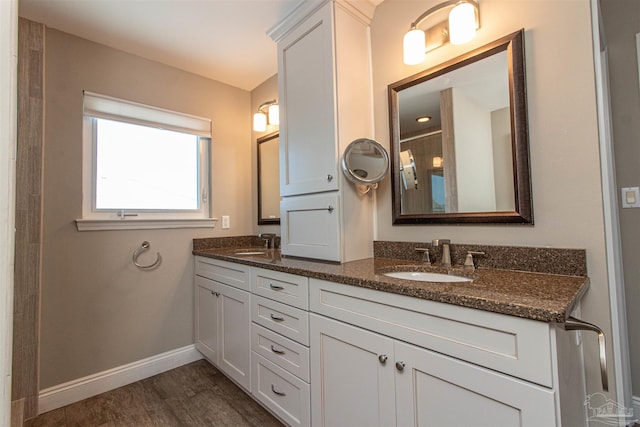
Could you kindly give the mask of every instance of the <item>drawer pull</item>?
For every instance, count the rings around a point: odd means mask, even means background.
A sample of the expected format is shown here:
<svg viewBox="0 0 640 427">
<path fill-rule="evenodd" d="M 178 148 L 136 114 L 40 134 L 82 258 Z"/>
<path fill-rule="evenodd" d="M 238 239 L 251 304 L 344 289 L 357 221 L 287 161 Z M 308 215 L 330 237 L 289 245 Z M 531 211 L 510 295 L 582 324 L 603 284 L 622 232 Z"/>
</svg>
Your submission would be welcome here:
<svg viewBox="0 0 640 427">
<path fill-rule="evenodd" d="M 389 356 L 382 354 L 378 357 L 380 363 L 383 364 L 385 364 Z"/>
<path fill-rule="evenodd" d="M 285 287 L 278 285 L 271 284 L 269 285 L 272 290 L 277 290 L 277 291 L 285 289 L 283 288 Z"/>
<path fill-rule="evenodd" d="M 405 367 L 405 363 L 401 361 L 397 361 L 395 365 L 397 370 L 399 371 L 403 371 Z"/>
<path fill-rule="evenodd" d="M 285 319 L 284 317 L 274 316 L 275 315 L 271 313 L 270 316 L 271 319 L 275 321 L 280 322 L 284 321 Z"/>
<path fill-rule="evenodd" d="M 220 295 L 220 293 L 218 292 L 211 291 L 211 294 L 217 297 L 221 296 Z"/>
<path fill-rule="evenodd" d="M 275 394 L 281 396 L 286 396 L 286 394 L 285 392 L 281 392 L 276 390 L 274 385 L 272 383 L 271 386 L 271 391 Z"/>
<path fill-rule="evenodd" d="M 280 355 L 285 354 L 285 351 L 277 349 L 272 345 L 271 346 L 271 350 L 272 352 Z"/>
</svg>

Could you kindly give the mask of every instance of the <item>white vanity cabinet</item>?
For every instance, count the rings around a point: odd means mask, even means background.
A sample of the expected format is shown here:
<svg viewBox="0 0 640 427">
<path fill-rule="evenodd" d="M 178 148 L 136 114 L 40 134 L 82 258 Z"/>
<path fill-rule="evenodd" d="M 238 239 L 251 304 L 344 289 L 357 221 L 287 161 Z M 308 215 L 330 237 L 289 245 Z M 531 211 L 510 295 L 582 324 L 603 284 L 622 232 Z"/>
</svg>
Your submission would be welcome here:
<svg viewBox="0 0 640 427">
<path fill-rule="evenodd" d="M 195 347 L 223 372 L 246 390 L 250 390 L 250 311 L 249 276 L 250 267 L 208 258 L 196 257 L 195 276 Z"/>
<path fill-rule="evenodd" d="M 280 117 L 280 192 L 283 197 L 281 204 L 281 248 L 283 254 L 334 261 L 347 261 L 372 256 L 370 243 L 373 239 L 373 205 L 370 197 L 360 197 L 343 176 L 339 164 L 342 154 L 349 143 L 358 138 L 373 137 L 372 112 L 369 26 L 374 7 L 368 2 L 351 2 L 326 0 L 319 2 L 308 2 L 299 9 L 308 9 L 282 23 L 270 34 L 278 45 L 278 74 Z"/>
<path fill-rule="evenodd" d="M 584 396 L 584 379 L 579 356 L 557 353 L 556 340 L 572 341 L 573 334 L 557 337 L 555 328 L 545 323 L 329 282 L 310 279 L 310 327 L 312 406 L 312 426 L 356 425 L 521 426 L 578 425 L 584 418 L 584 408 L 575 396 Z"/>
<path fill-rule="evenodd" d="M 223 372 L 249 391 L 253 397 L 290 426 L 396 426 L 423 425 L 452 426 L 537 426 L 586 425 L 585 386 L 581 341 L 576 333 L 564 331 L 554 324 L 432 301 L 418 298 L 196 256 L 196 347 Z"/>
<path fill-rule="evenodd" d="M 252 384 L 251 391 L 254 397 L 288 424 L 294 426 L 308 426 L 310 422 L 310 387 L 309 340 L 308 285 L 309 279 L 306 277 L 252 267 L 251 292 L 252 310 L 251 314 Z"/>
<path fill-rule="evenodd" d="M 359 425 L 374 426 L 404 426 L 423 425 L 446 426 L 555 426 L 554 394 L 551 390 L 492 371 L 341 322 L 312 314 L 311 323 L 313 341 L 312 364 L 313 426 Z"/>
</svg>

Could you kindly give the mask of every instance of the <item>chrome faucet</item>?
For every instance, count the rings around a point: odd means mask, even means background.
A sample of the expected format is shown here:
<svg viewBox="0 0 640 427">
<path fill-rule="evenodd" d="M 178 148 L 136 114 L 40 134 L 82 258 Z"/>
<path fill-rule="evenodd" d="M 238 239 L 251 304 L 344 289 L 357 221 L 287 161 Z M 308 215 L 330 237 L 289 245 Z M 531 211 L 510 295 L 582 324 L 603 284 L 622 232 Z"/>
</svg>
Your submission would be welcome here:
<svg viewBox="0 0 640 427">
<path fill-rule="evenodd" d="M 415 248 L 415 251 L 418 252 L 422 252 L 422 261 L 424 265 L 431 265 L 430 255 L 429 250 L 428 248 Z"/>
<path fill-rule="evenodd" d="M 442 245 L 442 251 L 441 266 L 446 267 L 451 267 L 450 247 L 450 243 L 451 243 L 449 239 L 432 239 L 432 246 L 437 247 Z"/>
<path fill-rule="evenodd" d="M 276 234 L 272 233 L 261 233 L 258 237 L 265 241 L 265 247 L 268 249 L 275 249 L 275 242 Z"/>
</svg>

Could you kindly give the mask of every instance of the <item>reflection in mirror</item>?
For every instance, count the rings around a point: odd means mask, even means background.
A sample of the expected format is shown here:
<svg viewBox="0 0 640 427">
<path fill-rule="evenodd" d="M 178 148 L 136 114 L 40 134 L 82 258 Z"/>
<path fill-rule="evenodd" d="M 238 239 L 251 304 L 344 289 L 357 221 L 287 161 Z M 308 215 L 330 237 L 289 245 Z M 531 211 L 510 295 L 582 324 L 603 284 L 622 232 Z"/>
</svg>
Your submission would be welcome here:
<svg viewBox="0 0 640 427">
<path fill-rule="evenodd" d="M 280 224 L 279 162 L 279 134 L 276 132 L 257 139 L 258 153 L 258 225 L 276 224 Z"/>
<path fill-rule="evenodd" d="M 385 177 L 388 171 L 389 165 L 389 157 L 387 151 L 377 142 L 373 140 L 365 138 L 361 138 L 351 142 L 347 147 L 343 155 L 342 168 L 345 175 L 350 181 L 356 184 L 367 185 L 372 185 L 377 183 Z"/>
<path fill-rule="evenodd" d="M 524 62 L 523 30 L 446 63 L 393 84 L 389 86 L 392 137 L 393 195 L 394 223 L 532 223 L 532 208 L 530 188 Z"/>
</svg>

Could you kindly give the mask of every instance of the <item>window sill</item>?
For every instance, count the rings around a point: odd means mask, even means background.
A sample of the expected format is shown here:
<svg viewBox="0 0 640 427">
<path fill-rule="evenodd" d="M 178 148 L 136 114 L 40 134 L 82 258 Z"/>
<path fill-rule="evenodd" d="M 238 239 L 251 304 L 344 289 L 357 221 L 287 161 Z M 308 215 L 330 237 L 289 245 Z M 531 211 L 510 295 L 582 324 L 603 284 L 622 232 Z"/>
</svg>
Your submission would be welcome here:
<svg viewBox="0 0 640 427">
<path fill-rule="evenodd" d="M 75 220 L 78 231 L 95 231 L 118 230 L 160 229 L 193 228 L 214 228 L 218 218 L 208 218 L 206 219 L 113 219 L 79 219 Z"/>
</svg>

